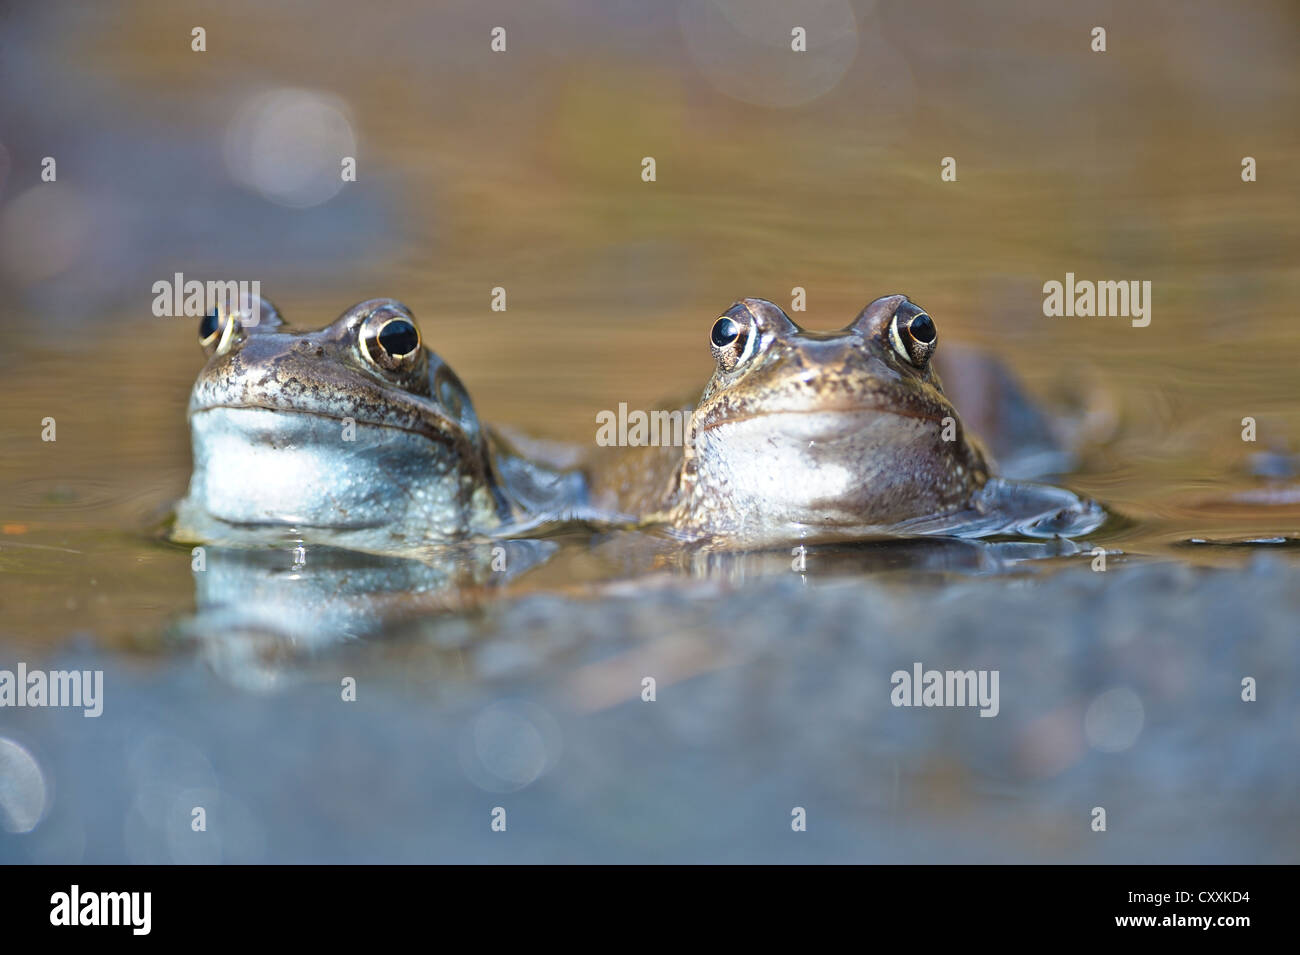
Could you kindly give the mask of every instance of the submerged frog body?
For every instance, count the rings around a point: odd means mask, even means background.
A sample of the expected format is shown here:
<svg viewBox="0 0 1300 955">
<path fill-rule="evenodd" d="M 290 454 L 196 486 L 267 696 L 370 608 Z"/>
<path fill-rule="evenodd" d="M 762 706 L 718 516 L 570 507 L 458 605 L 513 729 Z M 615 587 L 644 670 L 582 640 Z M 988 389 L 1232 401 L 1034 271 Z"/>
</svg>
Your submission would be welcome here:
<svg viewBox="0 0 1300 955">
<path fill-rule="evenodd" d="M 178 508 L 173 536 L 184 541 L 235 543 L 290 537 L 362 550 L 395 551 L 419 544 L 501 532 L 524 517 L 559 508 L 581 494 L 575 479 L 518 461 L 482 428 L 466 390 L 449 366 L 423 345 L 414 318 L 406 307 L 393 299 L 372 299 L 352 307 L 333 323 L 315 332 L 289 329 L 269 303 L 260 303 L 260 322 L 248 324 L 248 308 L 220 310 L 202 320 L 199 337 L 210 357 L 192 389 L 189 407 L 194 466 L 187 498 Z"/>
<path fill-rule="evenodd" d="M 999 480 L 982 445 L 966 432 L 932 365 L 938 338 L 933 318 L 903 295 L 891 295 L 870 303 L 848 327 L 834 333 L 803 330 L 772 302 L 749 298 L 732 306 L 713 325 L 709 343 L 718 367 L 688 419 L 683 449 L 641 449 L 593 470 L 594 503 L 668 527 L 678 535 L 753 544 L 885 535 L 942 534 L 971 537 L 1007 533 L 1041 536 L 1085 533 L 1101 523 L 1101 509 L 1061 489 Z"/>
</svg>

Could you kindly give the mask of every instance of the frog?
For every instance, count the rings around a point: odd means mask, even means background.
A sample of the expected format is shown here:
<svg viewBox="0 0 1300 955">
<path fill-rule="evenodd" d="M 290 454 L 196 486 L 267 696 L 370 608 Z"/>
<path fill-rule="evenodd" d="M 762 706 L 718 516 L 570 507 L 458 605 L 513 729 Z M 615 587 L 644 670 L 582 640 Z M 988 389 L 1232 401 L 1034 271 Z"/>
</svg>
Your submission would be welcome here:
<svg viewBox="0 0 1300 955">
<path fill-rule="evenodd" d="M 481 422 L 466 387 L 446 361 L 425 345 L 412 310 L 394 298 L 373 298 L 354 304 L 324 328 L 303 331 L 289 326 L 272 302 L 260 298 L 223 303 L 200 319 L 199 339 L 208 359 L 192 387 L 188 408 L 194 462 L 187 495 L 177 507 L 171 535 L 176 541 L 238 545 L 292 539 L 384 554 L 473 537 L 500 536 L 580 502 L 584 487 L 579 477 L 527 461 Z"/>
<path fill-rule="evenodd" d="M 872 300 L 847 326 L 834 332 L 801 328 L 775 302 L 749 297 L 732 304 L 711 325 L 708 343 L 716 368 L 698 400 L 679 409 L 688 416 L 681 447 L 631 448 L 589 466 L 592 503 L 682 538 L 745 545 L 905 536 L 987 537 L 1002 534 L 1032 537 L 1078 536 L 1096 529 L 1106 517 L 1100 505 L 1055 486 L 1002 478 L 985 443 L 967 430 L 957 409 L 945 393 L 936 365 L 938 330 L 934 317 L 902 293 Z"/>
</svg>

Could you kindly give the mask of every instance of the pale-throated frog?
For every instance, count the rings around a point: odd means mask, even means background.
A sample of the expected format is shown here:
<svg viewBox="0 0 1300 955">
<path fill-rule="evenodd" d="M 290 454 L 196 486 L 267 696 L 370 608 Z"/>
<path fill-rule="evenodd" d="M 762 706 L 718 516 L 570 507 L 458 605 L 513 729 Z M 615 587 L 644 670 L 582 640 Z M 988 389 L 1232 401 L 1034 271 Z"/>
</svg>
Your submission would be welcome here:
<svg viewBox="0 0 1300 955">
<path fill-rule="evenodd" d="M 635 448 L 592 465 L 592 504 L 649 523 L 661 524 L 677 535 L 747 544 L 902 535 L 946 535 L 969 537 L 1011 534 L 1039 537 L 1088 533 L 1105 519 L 1100 507 L 1060 488 L 998 479 L 988 452 L 965 430 L 932 365 L 939 336 L 933 317 L 902 295 L 889 295 L 870 303 L 847 327 L 831 333 L 801 329 L 775 303 L 753 298 L 736 303 L 712 324 L 709 344 L 717 366 L 699 401 L 690 407 L 682 448 Z"/>
<path fill-rule="evenodd" d="M 381 298 L 358 303 L 320 331 L 290 330 L 270 303 L 259 299 L 255 324 L 249 302 L 215 310 L 200 321 L 199 339 L 210 357 L 192 389 L 189 410 L 194 466 L 187 498 L 178 506 L 173 538 L 188 542 L 242 543 L 295 538 L 363 550 L 390 551 L 477 535 L 499 534 L 544 515 L 559 515 L 583 498 L 582 477 L 535 465 L 513 454 L 481 425 L 466 390 L 452 369 L 423 343 L 412 313 L 397 300 Z"/>
</svg>

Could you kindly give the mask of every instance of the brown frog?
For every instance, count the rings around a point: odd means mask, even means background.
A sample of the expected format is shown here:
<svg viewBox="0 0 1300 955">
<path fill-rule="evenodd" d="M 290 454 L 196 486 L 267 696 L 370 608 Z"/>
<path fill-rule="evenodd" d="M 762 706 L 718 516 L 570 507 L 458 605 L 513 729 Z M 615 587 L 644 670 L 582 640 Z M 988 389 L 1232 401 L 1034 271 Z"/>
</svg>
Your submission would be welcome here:
<svg viewBox="0 0 1300 955">
<path fill-rule="evenodd" d="M 393 552 L 472 536 L 503 535 L 562 513 L 583 500 L 581 477 L 543 468 L 521 457 L 480 422 L 465 387 L 447 363 L 425 346 L 411 311 L 395 299 L 379 298 L 358 303 L 321 330 L 294 329 L 264 300 L 215 310 L 201 321 L 198 338 L 210 358 L 193 385 L 189 407 L 194 463 L 188 497 L 178 505 L 173 538 L 189 542 L 253 544 L 289 537 L 359 550 Z"/>
<path fill-rule="evenodd" d="M 981 443 L 965 430 L 932 365 L 938 343 L 937 325 L 927 312 L 898 293 L 872 301 L 846 328 L 833 332 L 805 331 L 770 301 L 750 298 L 734 304 L 711 326 L 710 347 L 717 366 L 699 401 L 690 409 L 682 448 L 636 448 L 592 467 L 591 503 L 648 523 L 664 524 L 677 535 L 751 543 L 917 534 L 968 536 L 1015 533 L 1037 536 L 1084 533 L 1101 523 L 1101 509 L 1059 488 L 999 480 Z"/>
</svg>

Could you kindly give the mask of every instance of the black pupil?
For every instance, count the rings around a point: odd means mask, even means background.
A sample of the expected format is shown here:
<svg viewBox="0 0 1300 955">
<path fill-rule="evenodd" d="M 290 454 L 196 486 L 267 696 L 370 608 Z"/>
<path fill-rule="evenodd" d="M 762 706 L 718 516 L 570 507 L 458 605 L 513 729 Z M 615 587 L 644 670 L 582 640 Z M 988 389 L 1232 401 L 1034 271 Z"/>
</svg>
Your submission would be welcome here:
<svg viewBox="0 0 1300 955">
<path fill-rule="evenodd" d="M 711 337 L 713 344 L 718 347 L 723 347 L 735 341 L 740 336 L 740 325 L 731 319 L 725 317 L 718 320 L 713 327 Z"/>
<path fill-rule="evenodd" d="M 402 356 L 415 350 L 419 343 L 418 333 L 412 324 L 403 320 L 394 320 L 385 325 L 378 334 L 378 340 L 381 347 L 391 356 Z"/>
<path fill-rule="evenodd" d="M 926 314 L 923 313 L 913 318 L 909 326 L 910 333 L 915 340 L 923 344 L 929 344 L 935 340 L 936 332 L 932 319 Z"/>
<path fill-rule="evenodd" d="M 199 333 L 200 340 L 206 340 L 216 333 L 219 327 L 219 319 L 216 310 L 207 314 L 201 319 Z"/>
</svg>

